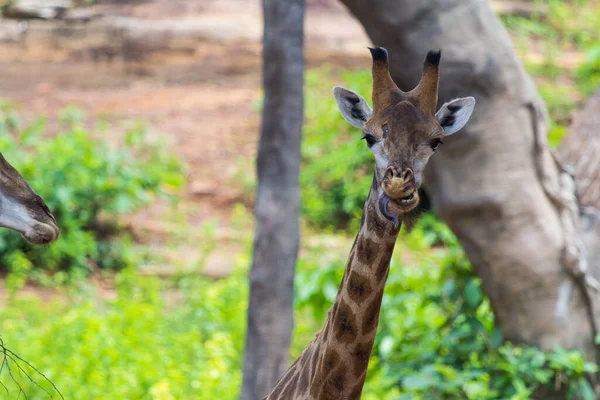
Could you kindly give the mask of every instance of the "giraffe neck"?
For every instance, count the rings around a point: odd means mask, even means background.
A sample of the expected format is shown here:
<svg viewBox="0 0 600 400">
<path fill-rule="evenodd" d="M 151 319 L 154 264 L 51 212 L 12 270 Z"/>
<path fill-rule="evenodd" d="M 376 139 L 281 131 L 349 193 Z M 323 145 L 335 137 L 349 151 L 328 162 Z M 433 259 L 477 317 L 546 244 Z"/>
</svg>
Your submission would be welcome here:
<svg viewBox="0 0 600 400">
<path fill-rule="evenodd" d="M 333 305 L 330 310 L 324 327 L 315 341 L 321 349 L 315 365 L 314 381 L 311 385 L 311 398 L 329 398 L 325 394 L 329 390 L 346 395 L 341 398 L 350 399 L 360 399 L 367 371 L 368 363 L 377 331 L 380 309 L 385 285 L 388 275 L 390 262 L 399 229 L 394 229 L 393 224 L 382 215 L 377 204 L 378 193 L 375 183 L 364 206 L 360 229 L 351 250 L 342 281 Z"/>
<path fill-rule="evenodd" d="M 266 399 L 318 399 L 341 398 L 351 400 L 360 399 L 367 371 L 368 363 L 377 330 L 380 309 L 385 284 L 388 274 L 390 261 L 399 229 L 394 229 L 393 224 L 382 215 L 378 206 L 378 186 L 375 179 L 364 207 L 359 231 L 353 244 L 341 284 L 333 304 L 328 313 L 324 328 L 318 333 L 315 339 L 279 380 Z"/>
</svg>

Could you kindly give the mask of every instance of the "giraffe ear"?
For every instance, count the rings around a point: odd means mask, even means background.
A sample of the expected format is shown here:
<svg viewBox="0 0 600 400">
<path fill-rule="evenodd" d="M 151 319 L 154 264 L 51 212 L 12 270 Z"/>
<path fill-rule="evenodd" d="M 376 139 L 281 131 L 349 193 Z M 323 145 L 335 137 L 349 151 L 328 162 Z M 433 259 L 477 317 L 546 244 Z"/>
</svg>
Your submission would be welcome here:
<svg viewBox="0 0 600 400">
<path fill-rule="evenodd" d="M 451 135 L 464 127 L 464 126 L 468 121 L 474 109 L 475 103 L 475 99 L 472 97 L 466 97 L 453 100 L 444 104 L 436 114 L 436 118 L 445 132 L 445 136 Z"/>
<path fill-rule="evenodd" d="M 338 107 L 344 119 L 357 128 L 362 128 L 365 123 L 370 117 L 372 114 L 372 110 L 364 98 L 352 91 L 338 86 L 334 87 L 334 97 Z"/>
</svg>

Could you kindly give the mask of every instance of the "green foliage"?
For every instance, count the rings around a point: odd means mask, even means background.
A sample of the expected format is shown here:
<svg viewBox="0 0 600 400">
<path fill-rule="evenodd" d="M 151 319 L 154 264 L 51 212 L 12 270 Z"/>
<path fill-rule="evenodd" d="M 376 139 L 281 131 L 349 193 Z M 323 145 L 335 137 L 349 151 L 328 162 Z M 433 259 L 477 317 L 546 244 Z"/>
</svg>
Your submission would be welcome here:
<svg viewBox="0 0 600 400">
<path fill-rule="evenodd" d="M 529 16 L 500 16 L 514 40 L 518 52 L 528 71 L 534 79 L 541 95 L 548 107 L 552 121 L 551 134 L 551 143 L 555 146 L 564 133 L 565 127 L 569 125 L 571 113 L 600 85 L 600 53 L 598 45 L 600 41 L 600 6 L 597 2 L 586 0 L 550 0 L 533 2 L 533 6 L 538 7 L 538 11 Z M 582 53 L 586 55 L 584 61 L 578 61 Z"/>
<path fill-rule="evenodd" d="M 583 0 L 546 0 L 542 2 L 538 0 L 537 3 L 547 6 L 547 13 L 538 17 L 556 33 L 556 39 L 561 42 L 571 43 L 582 46 L 587 46 L 595 42 L 600 38 L 600 34 L 598 30 L 600 11 L 595 1 Z"/>
<path fill-rule="evenodd" d="M 92 264 L 102 268 L 119 268 L 139 262 L 127 237 L 112 241 L 114 234 L 124 235 L 115 224 L 118 216 L 135 211 L 151 202 L 156 195 L 167 194 L 182 186 L 183 178 L 179 162 L 159 143 L 149 143 L 144 125 L 137 123 L 126 126 L 124 139 L 111 145 L 86 129 L 82 111 L 74 107 L 68 107 L 60 113 L 59 118 L 63 131 L 52 138 L 45 136 L 46 118 L 39 117 L 26 127 L 22 124 L 14 105 L 4 101 L 0 106 L 0 148 L 5 157 L 15 167 L 46 202 L 56 218 L 61 231 L 60 239 L 49 247 L 31 246 L 20 235 L 8 230 L 0 230 L 0 263 L 3 269 L 11 272 L 6 284 L 12 288 L 21 287 L 27 278 L 33 278 L 44 285 L 52 283 L 43 270 L 55 272 L 52 277 L 53 283 L 61 283 L 87 275 Z"/>
<path fill-rule="evenodd" d="M 175 287 L 166 287 L 155 279 L 138 277 L 133 269 L 127 268 L 117 276 L 117 297 L 114 301 L 96 302 L 92 292 L 81 293 L 68 300 L 57 299 L 45 305 L 37 299 L 13 299 L 0 313 L 0 329 L 5 346 L 31 363 L 55 383 L 65 399 L 143 399 L 162 400 L 185 399 L 234 399 L 241 383 L 241 357 L 244 340 L 247 288 L 246 277 L 238 271 L 227 278 L 216 282 L 198 277 L 181 279 Z M 38 388 L 23 375 L 16 373 L 17 368 L 11 363 L 13 372 L 30 400 L 49 399 L 42 389 Z M 6 385 L 12 398 L 17 398 L 18 390 L 5 367 L 0 376 L 0 382 Z M 52 393 L 50 386 L 28 368 L 24 367 L 36 382 Z M 175 301 L 170 294 L 176 289 L 182 297 Z"/>
<path fill-rule="evenodd" d="M 339 228 L 347 226 L 348 222 L 359 219 L 362 206 L 372 180 L 373 157 L 361 137 L 361 132 L 349 124 L 341 117 L 333 99 L 333 75 L 328 68 L 308 72 L 306 78 L 307 85 L 306 120 L 303 133 L 302 156 L 303 165 L 300 177 L 300 183 L 302 191 L 302 210 L 308 222 L 320 228 Z M 370 102 L 371 80 L 369 71 L 354 72 L 342 72 L 342 78 L 346 87 L 359 93 Z"/>
<path fill-rule="evenodd" d="M 600 44 L 596 44 L 588 53 L 585 62 L 580 65 L 577 69 L 576 72 L 578 88 L 584 95 L 591 95 L 600 85 Z"/>
</svg>

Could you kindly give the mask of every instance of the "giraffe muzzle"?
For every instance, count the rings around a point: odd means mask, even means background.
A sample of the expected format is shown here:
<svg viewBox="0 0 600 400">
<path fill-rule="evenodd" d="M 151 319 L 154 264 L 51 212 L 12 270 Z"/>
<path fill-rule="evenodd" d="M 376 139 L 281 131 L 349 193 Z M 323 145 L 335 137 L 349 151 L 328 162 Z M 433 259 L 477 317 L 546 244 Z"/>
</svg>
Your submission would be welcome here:
<svg viewBox="0 0 600 400">
<path fill-rule="evenodd" d="M 386 195 L 392 199 L 397 200 L 402 200 L 410 198 L 416 191 L 416 186 L 413 171 L 409 168 L 404 169 L 401 173 L 396 167 L 389 166 L 386 171 L 382 183 L 382 188 Z"/>
<path fill-rule="evenodd" d="M 380 195 L 378 203 L 382 215 L 394 223 L 394 228 L 398 229 L 400 215 L 411 211 L 419 204 L 419 197 L 412 170 L 408 167 L 400 173 L 396 168 L 391 166 L 387 168 L 382 184 L 383 193 Z"/>
</svg>

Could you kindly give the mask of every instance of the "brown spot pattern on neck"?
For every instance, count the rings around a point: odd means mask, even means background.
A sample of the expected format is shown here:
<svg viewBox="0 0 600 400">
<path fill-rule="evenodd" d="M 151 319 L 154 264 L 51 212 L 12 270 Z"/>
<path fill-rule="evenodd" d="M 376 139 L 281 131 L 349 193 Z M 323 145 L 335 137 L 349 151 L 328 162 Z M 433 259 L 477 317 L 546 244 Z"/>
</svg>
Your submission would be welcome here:
<svg viewBox="0 0 600 400">
<path fill-rule="evenodd" d="M 391 222 L 386 220 L 377 209 L 376 184 L 375 191 L 371 192 L 364 207 L 360 230 L 354 241 L 343 278 L 335 300 L 329 312 L 323 329 L 301 356 L 302 362 L 291 369 L 280 380 L 267 400 L 300 398 L 317 399 L 360 399 L 361 394 L 376 333 L 385 282 L 388 274 L 390 261 L 398 231 L 391 229 Z"/>
</svg>

